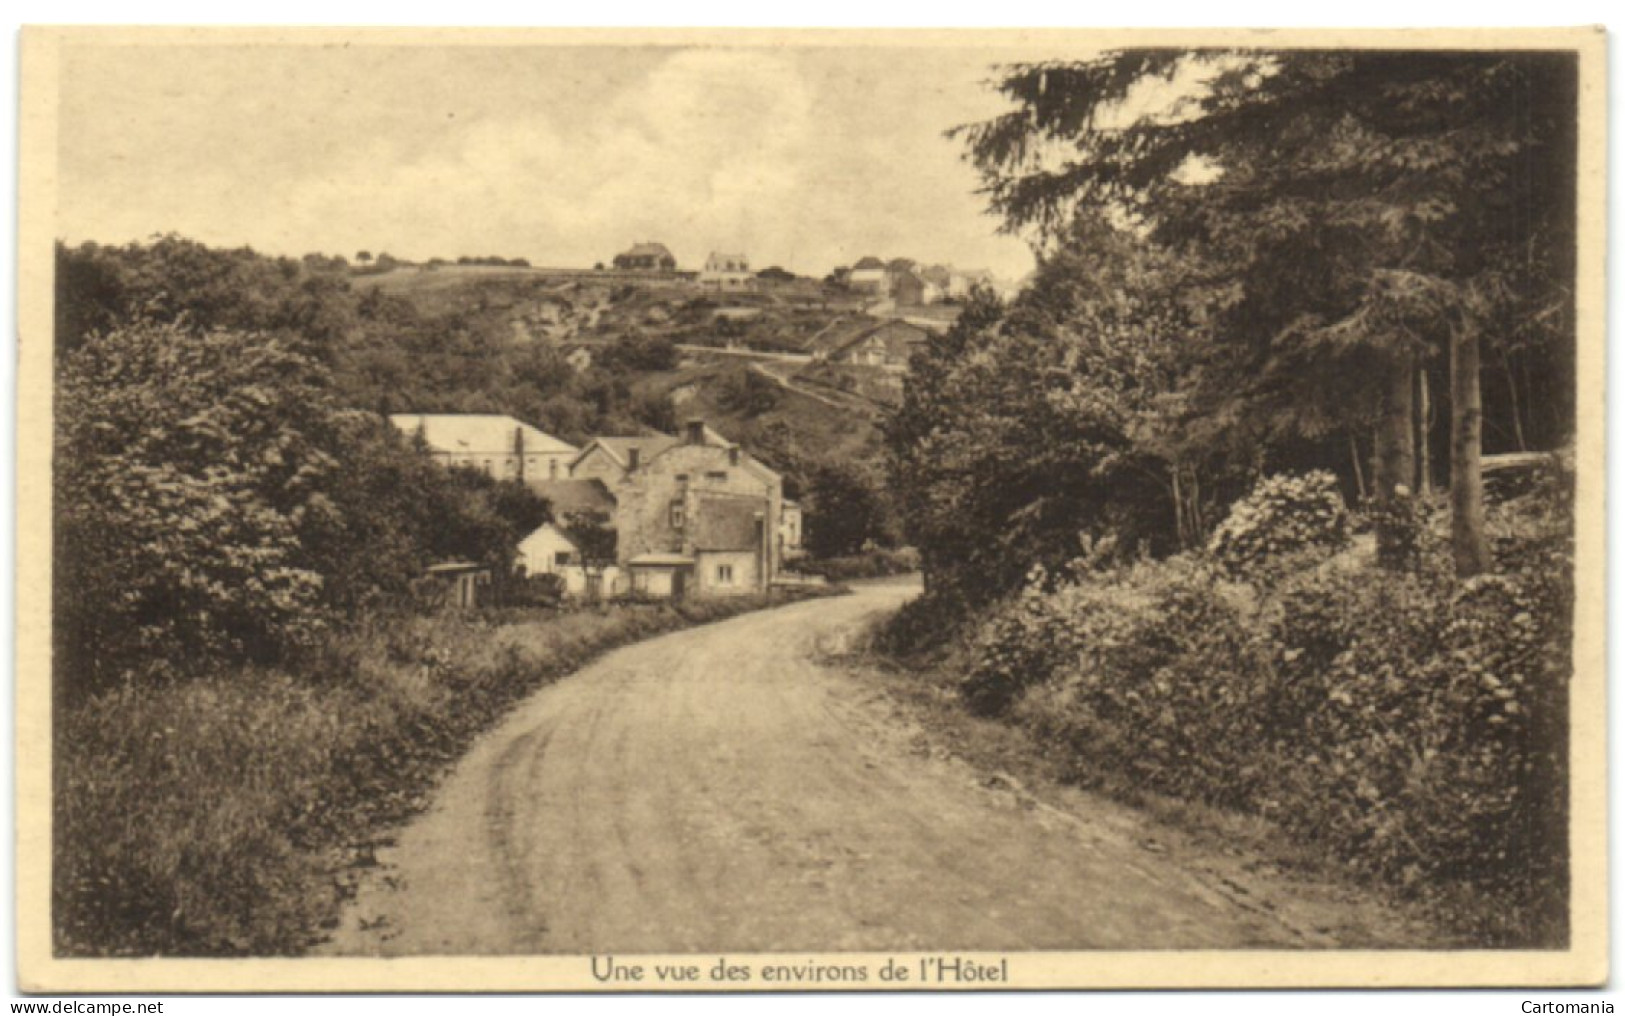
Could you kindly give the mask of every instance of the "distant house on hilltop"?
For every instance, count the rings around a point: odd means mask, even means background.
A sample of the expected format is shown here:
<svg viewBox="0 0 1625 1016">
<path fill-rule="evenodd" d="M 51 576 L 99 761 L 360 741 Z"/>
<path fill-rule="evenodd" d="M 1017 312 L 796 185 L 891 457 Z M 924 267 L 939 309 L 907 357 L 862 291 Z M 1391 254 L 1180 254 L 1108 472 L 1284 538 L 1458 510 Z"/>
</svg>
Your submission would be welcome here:
<svg viewBox="0 0 1625 1016">
<path fill-rule="evenodd" d="M 853 265 L 846 278 L 846 285 L 853 291 L 866 293 L 877 296 L 886 296 L 890 290 L 890 278 L 885 262 L 874 256 L 865 256 Z"/>
<path fill-rule="evenodd" d="M 928 302 L 928 295 L 931 288 L 919 274 L 910 268 L 892 274 L 892 294 L 897 307 L 920 306 Z"/>
<path fill-rule="evenodd" d="M 432 457 L 446 466 L 469 466 L 498 479 L 514 479 L 529 482 L 566 476 L 570 463 L 580 451 L 576 447 L 507 415 L 485 414 L 393 414 L 389 418 L 391 424 L 408 436 L 422 436 Z"/>
<path fill-rule="evenodd" d="M 639 271 L 676 271 L 677 261 L 664 244 L 657 242 L 644 242 L 636 244 L 626 251 L 616 255 L 612 262 L 617 270 Z"/>
<path fill-rule="evenodd" d="M 699 282 L 702 287 L 724 291 L 731 290 L 743 290 L 751 287 L 754 277 L 751 271 L 748 259 L 744 254 L 734 254 L 718 252 L 711 252 L 700 275 Z"/>
</svg>

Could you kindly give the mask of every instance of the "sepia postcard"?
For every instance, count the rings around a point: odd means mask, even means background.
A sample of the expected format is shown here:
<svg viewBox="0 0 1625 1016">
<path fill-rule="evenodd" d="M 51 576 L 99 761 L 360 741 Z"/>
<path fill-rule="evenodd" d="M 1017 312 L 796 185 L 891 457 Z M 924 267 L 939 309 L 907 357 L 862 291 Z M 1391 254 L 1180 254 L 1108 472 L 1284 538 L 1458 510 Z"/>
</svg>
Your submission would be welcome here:
<svg viewBox="0 0 1625 1016">
<path fill-rule="evenodd" d="M 1398 31 L 224 29 L 37 26 L 22 30 L 16 755 L 19 983 L 25 992 L 837 992 L 1228 987 L 1597 986 L 1608 978 L 1603 517 L 1605 34 L 1599 29 Z"/>
</svg>

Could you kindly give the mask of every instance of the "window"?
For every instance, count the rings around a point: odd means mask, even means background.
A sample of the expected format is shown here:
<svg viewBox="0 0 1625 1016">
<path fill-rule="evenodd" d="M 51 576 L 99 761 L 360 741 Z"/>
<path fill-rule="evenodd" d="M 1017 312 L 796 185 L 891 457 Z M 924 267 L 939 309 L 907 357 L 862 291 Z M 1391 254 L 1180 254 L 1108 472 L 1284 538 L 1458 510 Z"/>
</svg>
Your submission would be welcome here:
<svg viewBox="0 0 1625 1016">
<path fill-rule="evenodd" d="M 676 529 L 684 528 L 685 516 L 683 501 L 673 501 L 670 506 L 670 522 L 672 527 Z"/>
<path fill-rule="evenodd" d="M 717 582 L 722 585 L 729 585 L 733 584 L 733 566 L 730 564 L 719 564 L 716 570 Z"/>
<path fill-rule="evenodd" d="M 554 557 L 554 565 L 557 567 L 569 566 L 572 562 L 572 554 L 568 551 L 556 551 Z"/>
<path fill-rule="evenodd" d="M 708 471 L 706 474 L 706 479 L 711 482 L 722 483 L 726 483 L 728 479 L 729 475 L 727 471 Z"/>
</svg>

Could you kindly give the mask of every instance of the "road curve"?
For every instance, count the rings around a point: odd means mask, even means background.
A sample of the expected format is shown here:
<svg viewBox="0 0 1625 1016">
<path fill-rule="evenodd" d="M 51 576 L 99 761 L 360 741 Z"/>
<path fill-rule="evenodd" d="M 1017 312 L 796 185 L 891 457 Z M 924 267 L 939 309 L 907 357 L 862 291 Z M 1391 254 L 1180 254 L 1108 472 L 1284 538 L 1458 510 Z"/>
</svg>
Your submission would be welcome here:
<svg viewBox="0 0 1625 1016">
<path fill-rule="evenodd" d="M 937 949 L 988 950 L 1335 945 L 1144 845 L 1144 832 L 1102 801 L 1097 815 L 1060 812 L 933 750 L 868 687 L 841 668 L 819 665 L 820 648 L 913 593 L 907 585 L 869 587 L 847 597 L 804 602 L 654 639 L 619 651 L 536 694 L 474 747 L 438 791 L 435 805 L 402 831 L 376 876 L 363 884 L 323 954 L 346 955 L 752 952 Z"/>
</svg>

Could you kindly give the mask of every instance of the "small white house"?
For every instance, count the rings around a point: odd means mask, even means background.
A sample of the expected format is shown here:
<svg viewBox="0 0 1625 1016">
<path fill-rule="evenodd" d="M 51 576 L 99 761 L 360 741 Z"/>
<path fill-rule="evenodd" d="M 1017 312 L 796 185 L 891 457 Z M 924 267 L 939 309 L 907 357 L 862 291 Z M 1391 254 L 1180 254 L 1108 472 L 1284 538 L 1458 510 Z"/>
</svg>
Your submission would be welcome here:
<svg viewBox="0 0 1625 1016">
<path fill-rule="evenodd" d="M 592 596 L 616 593 L 621 585 L 619 569 L 612 565 L 590 574 L 583 563 L 579 547 L 552 522 L 541 525 L 518 544 L 518 563 L 529 576 L 548 574 L 557 575 L 563 580 L 565 594 L 573 597 Z"/>
<path fill-rule="evenodd" d="M 748 258 L 744 254 L 719 252 L 711 252 L 700 274 L 699 280 L 702 287 L 719 290 L 742 290 L 751 288 L 754 281 Z"/>
</svg>

